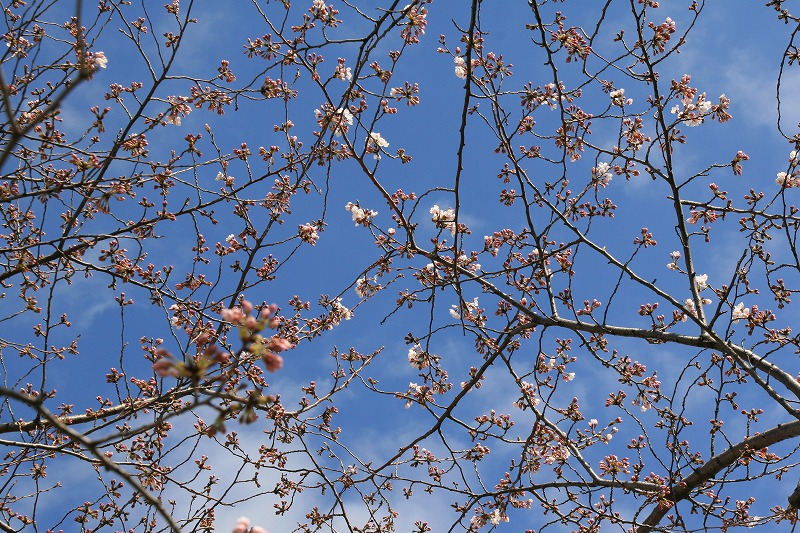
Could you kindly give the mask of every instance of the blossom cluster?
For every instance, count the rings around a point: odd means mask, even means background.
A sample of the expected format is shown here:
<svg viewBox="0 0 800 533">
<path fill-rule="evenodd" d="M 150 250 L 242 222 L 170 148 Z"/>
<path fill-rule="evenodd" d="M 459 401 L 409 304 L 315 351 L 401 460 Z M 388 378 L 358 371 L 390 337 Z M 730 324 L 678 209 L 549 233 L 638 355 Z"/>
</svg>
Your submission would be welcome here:
<svg viewBox="0 0 800 533">
<path fill-rule="evenodd" d="M 732 317 L 731 317 L 733 321 L 737 321 L 741 319 L 748 319 L 751 313 L 751 309 L 746 307 L 745 308 L 745 303 L 741 302 L 732 308 L 732 313 Z"/>
<path fill-rule="evenodd" d="M 367 139 L 367 143 L 366 147 L 367 153 L 373 153 L 373 158 L 377 160 L 381 158 L 380 154 L 381 150 L 389 146 L 389 143 L 377 132 L 371 132 L 369 138 Z"/>
<path fill-rule="evenodd" d="M 432 220 L 436 225 L 437 228 L 448 229 L 452 235 L 456 235 L 456 230 L 455 213 L 452 207 L 445 210 L 441 209 L 438 205 L 434 205 L 429 211 L 432 216 Z"/>
<path fill-rule="evenodd" d="M 456 76 L 461 79 L 466 79 L 468 72 L 464 58 L 457 55 L 454 59 L 454 65 L 455 63 L 454 71 Z"/>
<path fill-rule="evenodd" d="M 253 303 L 243 299 L 240 306 L 220 311 L 223 321 L 238 327 L 241 338 L 245 345 L 242 350 L 262 359 L 268 371 L 274 372 L 282 367 L 283 359 L 278 353 L 295 347 L 287 340 L 277 335 L 267 339 L 259 333 L 266 328 L 275 329 L 280 323 L 280 318 L 274 315 L 277 308 L 274 304 L 263 308 L 257 317 L 250 315 L 254 308 Z M 155 360 L 152 368 L 159 377 L 187 377 L 194 380 L 203 379 L 214 365 L 226 366 L 230 363 L 231 355 L 215 344 L 208 335 L 204 334 L 197 337 L 193 342 L 197 345 L 199 352 L 197 356 L 184 361 L 177 361 L 173 355 L 162 347 L 155 351 Z"/>
<path fill-rule="evenodd" d="M 633 98 L 625 98 L 625 88 L 620 89 L 616 90 L 609 93 L 611 100 L 612 104 L 619 107 L 623 107 L 626 105 L 633 105 Z"/>
<path fill-rule="evenodd" d="M 790 167 L 792 171 L 791 174 L 784 172 L 778 172 L 776 179 L 776 184 L 784 188 L 793 188 L 800 187 L 800 171 L 795 170 L 798 165 L 798 154 L 796 150 L 790 151 L 789 159 Z"/>
<path fill-rule="evenodd" d="M 599 186 L 605 188 L 613 180 L 613 175 L 610 171 L 611 165 L 605 162 L 600 162 L 592 170 L 592 183 L 595 187 Z"/>
<path fill-rule="evenodd" d="M 479 307 L 478 297 L 474 297 L 473 301 L 464 301 L 463 308 L 467 314 L 472 315 L 478 311 Z M 458 321 L 461 317 L 461 311 L 462 307 L 454 304 L 451 308 L 449 312 L 452 317 Z"/>
<path fill-rule="evenodd" d="M 369 297 L 384 287 L 377 283 L 377 275 L 370 278 L 365 277 L 363 278 L 359 278 L 356 282 L 354 290 L 358 296 L 364 298 Z"/>
<path fill-rule="evenodd" d="M 356 226 L 360 225 L 369 226 L 371 220 L 379 213 L 376 211 L 362 208 L 352 202 L 348 202 L 345 207 L 347 211 L 351 212 L 352 218 Z"/>
<path fill-rule="evenodd" d="M 341 58 L 338 58 L 337 66 L 334 73 L 334 77 L 343 81 L 352 81 L 352 75 L 351 68 L 345 66 L 345 59 Z"/>
<path fill-rule="evenodd" d="M 235 528 L 232 531 L 232 533 L 268 533 L 267 530 L 258 526 L 250 526 L 250 520 L 245 517 L 240 517 L 237 521 Z"/>
<path fill-rule="evenodd" d="M 350 320 L 354 313 L 348 308 L 342 304 L 342 298 L 337 298 L 331 302 L 330 321 L 326 328 L 330 330 L 335 326 L 340 324 L 344 320 Z"/>
<path fill-rule="evenodd" d="M 349 129 L 353 124 L 354 117 L 350 110 L 346 107 L 342 108 L 334 109 L 333 106 L 326 102 L 319 108 L 314 111 L 317 122 L 323 130 L 327 128 L 336 136 L 341 136 L 347 133 Z"/>
<path fill-rule="evenodd" d="M 411 365 L 420 370 L 421 370 L 429 366 L 428 354 L 421 346 L 420 344 L 415 344 L 408 352 L 408 360 Z"/>
<path fill-rule="evenodd" d="M 683 111 L 680 105 L 676 105 L 671 108 L 671 113 L 678 115 L 681 120 L 687 125 L 691 127 L 696 127 L 704 122 L 704 117 L 709 114 L 712 108 L 712 103 L 706 99 L 705 92 L 698 96 L 697 102 L 694 102 L 692 97 L 682 99 Z"/>
<path fill-rule="evenodd" d="M 220 314 L 224 321 L 238 327 L 241 338 L 245 344 L 244 350 L 261 359 L 268 371 L 275 372 L 283 366 L 283 358 L 278 354 L 295 346 L 287 340 L 277 335 L 267 339 L 259 333 L 266 328 L 275 329 L 280 323 L 280 318 L 274 314 L 278 307 L 273 304 L 262 308 L 257 317 L 250 314 L 254 309 L 253 304 L 247 300 L 242 300 L 241 305 L 228 309 L 223 309 Z"/>
<path fill-rule="evenodd" d="M 301 240 L 314 246 L 319 238 L 319 235 L 315 226 L 309 223 L 298 226 L 298 235 Z"/>
</svg>

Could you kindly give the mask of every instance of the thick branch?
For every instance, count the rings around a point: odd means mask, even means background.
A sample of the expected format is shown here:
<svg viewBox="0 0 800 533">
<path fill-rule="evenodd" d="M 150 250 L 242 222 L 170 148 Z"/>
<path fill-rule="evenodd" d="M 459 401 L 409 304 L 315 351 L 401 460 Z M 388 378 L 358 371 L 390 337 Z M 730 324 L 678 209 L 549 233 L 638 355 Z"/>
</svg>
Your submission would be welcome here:
<svg viewBox="0 0 800 533">
<path fill-rule="evenodd" d="M 800 419 L 785 424 L 781 424 L 765 432 L 747 438 L 714 457 L 683 480 L 677 481 L 669 493 L 636 530 L 637 533 L 649 533 L 672 507 L 668 502 L 677 503 L 690 495 L 692 491 L 715 476 L 722 470 L 730 466 L 750 450 L 758 450 L 788 439 L 800 436 Z"/>
</svg>

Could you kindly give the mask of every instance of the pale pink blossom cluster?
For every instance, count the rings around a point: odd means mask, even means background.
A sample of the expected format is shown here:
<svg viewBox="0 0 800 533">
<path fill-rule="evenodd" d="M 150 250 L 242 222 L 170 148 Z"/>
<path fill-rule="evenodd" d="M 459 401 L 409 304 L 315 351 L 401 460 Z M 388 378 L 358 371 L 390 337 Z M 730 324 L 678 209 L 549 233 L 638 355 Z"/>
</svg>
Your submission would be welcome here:
<svg viewBox="0 0 800 533">
<path fill-rule="evenodd" d="M 509 518 L 500 511 L 500 509 L 496 509 L 491 513 L 487 514 L 483 512 L 483 509 L 479 508 L 475 510 L 475 515 L 470 520 L 471 530 L 482 528 L 489 522 L 492 526 L 496 526 L 503 522 L 509 522 Z"/>
<path fill-rule="evenodd" d="M 408 360 L 411 365 L 419 370 L 421 370 L 429 366 L 429 362 L 428 355 L 425 351 L 420 344 L 415 344 L 408 352 Z"/>
<path fill-rule="evenodd" d="M 441 278 L 436 267 L 433 263 L 429 263 L 421 269 L 413 275 L 420 281 L 420 283 L 426 286 L 430 286 L 436 284 Z"/>
<path fill-rule="evenodd" d="M 694 302 L 691 298 L 684 301 L 684 306 L 687 312 L 692 316 L 696 316 L 696 307 Z M 709 298 L 704 298 L 700 300 L 702 304 L 707 305 L 712 302 Z M 688 318 L 687 314 L 683 314 L 680 321 L 687 322 Z"/>
<path fill-rule="evenodd" d="M 192 111 L 192 107 L 187 104 L 189 98 L 182 96 L 171 96 L 167 98 L 171 106 L 170 110 L 164 118 L 164 123 L 179 126 L 181 125 L 182 117 L 188 116 Z"/>
<path fill-rule="evenodd" d="M 423 405 L 432 400 L 432 396 L 430 388 L 426 385 L 421 386 L 413 382 L 409 382 L 408 397 L 405 406 L 406 409 L 410 408 L 415 402 L 419 403 Z"/>
<path fill-rule="evenodd" d="M 600 186 L 604 188 L 612 181 L 614 175 L 610 172 L 611 164 L 604 162 L 600 162 L 597 166 L 592 169 L 592 183 L 595 187 Z"/>
<path fill-rule="evenodd" d="M 354 117 L 347 107 L 334 109 L 333 106 L 326 102 L 319 108 L 314 111 L 317 122 L 322 129 L 328 128 L 337 136 L 341 136 L 347 133 L 349 129 L 353 124 Z"/>
<path fill-rule="evenodd" d="M 353 312 L 342 304 L 342 298 L 337 298 L 331 302 L 330 321 L 327 327 L 329 330 L 338 325 L 344 320 L 349 320 L 353 317 Z"/>
<path fill-rule="evenodd" d="M 732 320 L 737 321 L 743 319 L 748 319 L 751 313 L 751 309 L 745 306 L 744 302 L 741 302 L 732 308 Z"/>
<path fill-rule="evenodd" d="M 616 90 L 609 93 L 611 100 L 612 105 L 620 107 L 624 107 L 626 105 L 633 105 L 633 98 L 625 98 L 625 88 L 620 89 Z"/>
<path fill-rule="evenodd" d="M 366 144 L 367 153 L 374 153 L 373 158 L 377 160 L 381 158 L 380 154 L 381 150 L 389 146 L 389 143 L 377 132 L 371 132 Z"/>
<path fill-rule="evenodd" d="M 240 243 L 237 238 L 237 236 L 233 234 L 229 234 L 225 240 L 226 247 L 222 243 L 218 243 L 216 249 L 216 253 L 221 256 L 224 256 L 235 252 L 243 248 L 244 244 Z M 244 237 L 246 240 L 246 236 Z"/>
<path fill-rule="evenodd" d="M 224 321 L 239 327 L 240 335 L 248 344 L 246 349 L 255 356 L 261 358 L 267 370 L 274 373 L 283 366 L 283 359 L 278 353 L 291 349 L 295 346 L 284 338 L 277 336 L 266 338 L 259 333 L 266 328 L 275 329 L 280 323 L 280 318 L 274 314 L 277 310 L 277 306 L 273 304 L 262 308 L 257 317 L 250 314 L 255 308 L 250 301 L 242 299 L 240 306 L 221 310 L 220 315 Z"/>
<path fill-rule="evenodd" d="M 557 462 L 561 463 L 566 462 L 570 458 L 572 454 L 568 447 L 561 445 L 557 445 L 552 448 L 545 458 L 544 461 L 548 464 L 553 464 Z"/>
<path fill-rule="evenodd" d="M 348 202 L 345 207 L 347 211 L 351 212 L 352 218 L 356 226 L 360 225 L 369 226 L 371 221 L 379 212 L 362 208 L 356 204 Z"/>
<path fill-rule="evenodd" d="M 468 73 L 465 60 L 463 57 L 457 56 L 454 59 L 454 65 L 455 63 L 454 71 L 456 76 L 461 79 L 466 79 Z"/>
<path fill-rule="evenodd" d="M 473 301 L 464 301 L 463 307 L 455 304 L 451 306 L 451 308 L 449 312 L 452 317 L 458 321 L 461 317 L 461 310 L 463 309 L 469 314 L 474 314 L 479 308 L 478 297 L 474 297 Z"/>
<path fill-rule="evenodd" d="M 800 187 L 800 171 L 794 170 L 798 165 L 798 152 L 794 150 L 790 152 L 789 159 L 791 174 L 786 172 L 779 172 L 775 180 L 778 185 L 784 188 L 793 188 Z"/>
<path fill-rule="evenodd" d="M 691 127 L 697 126 L 703 123 L 706 116 L 710 114 L 712 110 L 712 103 L 706 99 L 706 94 L 703 93 L 698 96 L 696 103 L 691 95 L 687 95 L 682 99 L 683 111 L 680 105 L 676 105 L 671 108 L 671 113 L 676 115 L 687 125 Z M 720 96 L 721 100 L 726 99 L 724 94 Z"/>
<path fill-rule="evenodd" d="M 680 259 L 681 255 L 682 254 L 678 251 L 674 251 L 669 254 L 672 261 L 672 262 L 667 264 L 667 268 L 671 270 L 678 270 L 679 267 L 677 263 L 678 259 Z"/>
<path fill-rule="evenodd" d="M 559 365 L 555 357 L 550 357 L 547 367 L 550 370 L 557 370 L 560 372 L 562 372 L 564 368 Z M 573 371 L 572 373 L 563 373 L 562 378 L 566 381 L 571 381 L 575 379 L 576 375 Z"/>
<path fill-rule="evenodd" d="M 341 58 L 338 58 L 337 66 L 334 73 L 334 77 L 339 79 L 343 81 L 352 81 L 352 75 L 351 68 L 345 66 L 345 59 Z"/>
<path fill-rule="evenodd" d="M 701 275 L 695 275 L 694 279 L 694 283 L 698 291 L 702 291 L 708 288 L 708 274 L 703 274 Z"/>
<path fill-rule="evenodd" d="M 537 395 L 535 385 L 522 380 L 520 383 L 520 389 L 522 396 L 514 402 L 514 406 L 522 410 L 526 410 L 529 404 L 535 407 L 541 402 Z"/>
<path fill-rule="evenodd" d="M 233 186 L 235 182 L 235 178 L 220 171 L 217 175 L 215 179 L 218 181 L 222 181 L 227 187 L 231 187 Z"/>
<path fill-rule="evenodd" d="M 438 205 L 434 205 L 429 211 L 432 216 L 432 220 L 436 225 L 437 228 L 448 229 L 452 235 L 456 234 L 455 212 L 452 207 L 446 210 L 442 210 Z"/>
<path fill-rule="evenodd" d="M 365 277 L 357 280 L 354 289 L 356 293 L 359 297 L 365 298 L 370 296 L 384 287 L 377 283 L 377 275 L 370 278 Z"/>
<path fill-rule="evenodd" d="M 94 52 L 93 57 L 94 63 L 97 68 L 107 68 L 108 60 L 104 52 L 100 51 L 98 52 Z"/>
<path fill-rule="evenodd" d="M 267 530 L 258 526 L 250 526 L 250 520 L 245 517 L 240 517 L 237 521 L 236 525 L 232 532 L 233 533 L 268 533 Z"/>
<path fill-rule="evenodd" d="M 301 240 L 314 246 L 319 238 L 319 236 L 316 227 L 309 223 L 298 226 L 298 235 Z"/>
</svg>

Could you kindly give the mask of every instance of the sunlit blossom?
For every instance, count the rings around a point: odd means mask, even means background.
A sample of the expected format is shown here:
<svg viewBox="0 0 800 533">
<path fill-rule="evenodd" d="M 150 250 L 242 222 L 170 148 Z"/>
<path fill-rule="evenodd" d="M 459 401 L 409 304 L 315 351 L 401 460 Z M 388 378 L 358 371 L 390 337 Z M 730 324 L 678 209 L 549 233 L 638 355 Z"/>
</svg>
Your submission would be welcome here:
<svg viewBox="0 0 800 533">
<path fill-rule="evenodd" d="M 461 79 L 466 79 L 468 73 L 465 61 L 463 57 L 456 56 L 454 59 L 454 65 L 455 63 L 454 71 L 456 76 Z"/>
<path fill-rule="evenodd" d="M 351 212 L 352 218 L 356 226 L 361 225 L 368 226 L 371 221 L 379 212 L 362 208 L 352 202 L 348 202 L 345 207 L 346 210 Z"/>
<path fill-rule="evenodd" d="M 108 60 L 104 52 L 100 51 L 94 53 L 94 62 L 97 68 L 107 68 Z"/>
<path fill-rule="evenodd" d="M 451 207 L 446 210 L 441 209 L 438 205 L 434 205 L 429 211 L 432 216 L 432 220 L 438 228 L 447 229 L 454 235 L 456 234 L 455 212 Z"/>
<path fill-rule="evenodd" d="M 380 151 L 384 148 L 388 147 L 389 143 L 377 132 L 371 132 L 369 137 L 367 141 L 367 151 L 373 153 L 373 159 L 380 159 Z"/>
<path fill-rule="evenodd" d="M 747 319 L 751 313 L 751 309 L 745 306 L 744 302 L 741 302 L 735 306 L 732 311 L 732 320 L 736 321 L 742 319 Z"/>
<path fill-rule="evenodd" d="M 703 274 L 701 275 L 695 275 L 694 280 L 695 286 L 698 291 L 704 291 L 708 286 L 708 274 Z"/>
</svg>

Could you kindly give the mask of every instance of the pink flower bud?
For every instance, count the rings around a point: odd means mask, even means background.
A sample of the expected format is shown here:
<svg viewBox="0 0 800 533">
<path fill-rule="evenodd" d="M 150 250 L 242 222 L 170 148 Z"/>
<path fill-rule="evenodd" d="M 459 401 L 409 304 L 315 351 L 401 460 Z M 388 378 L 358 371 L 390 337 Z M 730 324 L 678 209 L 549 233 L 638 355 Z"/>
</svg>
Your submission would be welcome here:
<svg viewBox="0 0 800 533">
<path fill-rule="evenodd" d="M 251 316 L 247 316 L 244 321 L 244 326 L 248 329 L 252 331 L 256 331 L 260 330 L 258 321 L 253 317 Z"/>
<path fill-rule="evenodd" d="M 167 358 L 159 358 L 152 366 L 153 370 L 161 377 L 175 377 L 178 375 L 178 371 L 173 361 Z"/>
<path fill-rule="evenodd" d="M 244 316 L 240 308 L 233 308 L 231 309 L 224 309 L 220 312 L 222 319 L 226 322 L 233 324 L 239 323 Z"/>
<path fill-rule="evenodd" d="M 281 352 L 293 348 L 293 344 L 287 340 L 283 338 L 279 337 L 274 337 L 270 339 L 268 344 L 268 348 L 276 352 Z"/>
<path fill-rule="evenodd" d="M 230 354 L 219 349 L 213 356 L 213 360 L 219 364 L 225 365 L 225 364 L 229 363 L 231 358 Z"/>
<path fill-rule="evenodd" d="M 274 372 L 282 368 L 283 360 L 281 356 L 275 353 L 269 352 L 261 356 L 266 368 L 270 372 Z"/>
<path fill-rule="evenodd" d="M 155 354 L 156 358 L 172 358 L 172 354 L 169 351 L 162 347 L 156 349 Z"/>
<path fill-rule="evenodd" d="M 250 301 L 246 300 L 242 300 L 241 304 L 242 310 L 243 310 L 245 314 L 247 314 L 251 313 L 254 307 L 252 303 Z"/>
<path fill-rule="evenodd" d="M 262 308 L 260 315 L 261 319 L 266 319 L 268 318 L 277 310 L 277 306 L 274 304 L 270 304 L 269 306 Z"/>
<path fill-rule="evenodd" d="M 207 357 L 213 357 L 219 348 L 215 345 L 213 344 L 208 346 L 203 350 L 203 355 Z"/>
</svg>

